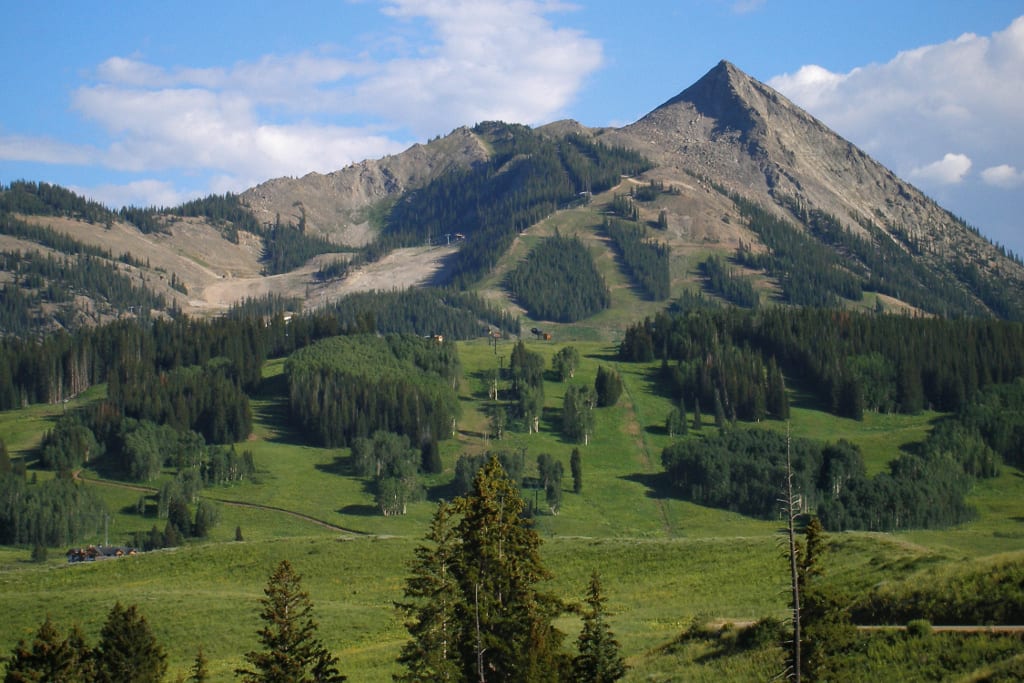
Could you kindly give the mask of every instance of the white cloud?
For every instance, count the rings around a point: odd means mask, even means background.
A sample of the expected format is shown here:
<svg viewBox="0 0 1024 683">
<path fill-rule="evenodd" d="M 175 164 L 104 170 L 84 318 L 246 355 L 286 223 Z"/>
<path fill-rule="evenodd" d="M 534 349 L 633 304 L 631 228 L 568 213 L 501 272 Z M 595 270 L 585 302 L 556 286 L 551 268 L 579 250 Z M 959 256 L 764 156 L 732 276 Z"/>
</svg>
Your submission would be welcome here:
<svg viewBox="0 0 1024 683">
<path fill-rule="evenodd" d="M 911 180 L 947 208 L 976 225 L 989 237 L 1024 253 L 1020 230 L 1021 200 L 1017 191 L 1024 183 L 1024 136 L 1018 133 L 1024 117 L 1024 15 L 988 37 L 968 33 L 947 42 L 900 52 L 888 62 L 867 64 L 841 74 L 813 64 L 768 80 L 775 88 L 900 175 Z M 985 169 L 979 174 L 971 173 L 971 167 Z"/>
<path fill-rule="evenodd" d="M 733 13 L 738 14 L 747 14 L 758 10 L 766 4 L 766 0 L 735 0 L 733 3 L 731 8 Z"/>
<path fill-rule="evenodd" d="M 982 170 L 981 175 L 984 182 L 990 185 L 1007 189 L 1011 189 L 1024 185 L 1024 173 L 1013 166 L 1008 164 L 1002 164 Z"/>
<path fill-rule="evenodd" d="M 382 13 L 392 18 L 393 36 L 378 37 L 374 44 L 388 44 L 388 58 L 339 58 L 340 47 L 283 55 L 269 54 L 244 63 L 166 68 L 135 55 L 110 57 L 96 67 L 90 82 L 71 93 L 74 109 L 106 130 L 109 140 L 102 149 L 79 147 L 52 140 L 0 136 L 0 159 L 100 165 L 137 174 L 180 172 L 217 180 L 218 188 L 240 189 L 236 183 L 339 169 L 351 162 L 398 152 L 415 139 L 446 133 L 457 126 L 492 119 L 526 123 L 547 122 L 565 110 L 590 74 L 602 64 L 602 44 L 579 31 L 554 26 L 549 15 L 576 9 L 569 5 L 541 0 L 384 0 Z M 136 204 L 166 204 L 174 200 L 174 189 L 159 181 L 145 180 L 130 184 L 92 189 L 90 194 L 115 203 L 121 196 Z M 391 51 L 393 44 L 416 47 Z"/>
<path fill-rule="evenodd" d="M 955 184 L 962 181 L 972 166 L 972 161 L 965 154 L 946 153 L 942 159 L 923 166 L 915 168 L 910 171 L 910 177 L 938 184 Z"/>
<path fill-rule="evenodd" d="M 151 179 L 144 179 L 121 184 L 107 184 L 88 188 L 80 187 L 70 187 L 75 192 L 111 207 L 118 208 L 125 206 L 148 206 L 169 207 L 178 205 L 194 197 L 195 193 L 182 192 L 170 181 Z"/>
<path fill-rule="evenodd" d="M 91 148 L 62 142 L 51 138 L 13 135 L 0 136 L 0 160 L 13 160 L 33 162 L 52 163 L 86 164 L 93 160 L 97 157 L 97 151 Z"/>
<path fill-rule="evenodd" d="M 566 107 L 583 84 L 584 79 L 602 64 L 602 44 L 578 31 L 553 27 L 545 16 L 551 12 L 565 10 L 565 6 L 525 0 L 456 0 L 392 0 L 386 12 L 401 19 L 426 19 L 433 28 L 437 42 L 415 56 L 389 62 L 356 89 L 360 106 L 388 119 L 402 111 L 403 123 L 422 136 L 449 130 L 454 126 L 495 119 L 531 124 L 549 121 Z"/>
<path fill-rule="evenodd" d="M 777 76 L 768 83 L 902 175 L 932 167 L 927 161 L 942 157 L 951 146 L 977 162 L 991 166 L 1008 158 L 1018 167 L 1024 166 L 1024 136 L 1012 134 L 1024 116 L 1024 17 L 1020 17 L 1004 30 L 985 37 L 967 33 L 952 41 L 901 52 L 887 63 L 863 65 L 846 73 L 836 73 L 816 65 L 805 66 L 794 73 Z M 936 171 L 959 168 L 945 158 L 930 177 L 936 182 L 946 182 L 950 176 Z"/>
</svg>

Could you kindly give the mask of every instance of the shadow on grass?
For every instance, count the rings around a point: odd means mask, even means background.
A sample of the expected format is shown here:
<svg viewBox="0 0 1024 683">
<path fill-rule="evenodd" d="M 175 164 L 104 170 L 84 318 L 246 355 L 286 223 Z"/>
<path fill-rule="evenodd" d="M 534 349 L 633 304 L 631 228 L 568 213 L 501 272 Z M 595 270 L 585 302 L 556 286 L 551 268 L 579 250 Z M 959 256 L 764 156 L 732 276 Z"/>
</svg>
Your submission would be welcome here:
<svg viewBox="0 0 1024 683">
<path fill-rule="evenodd" d="M 353 456 L 337 456 L 329 463 L 321 463 L 313 465 L 316 470 L 326 473 L 341 476 L 358 476 L 354 463 Z"/>
<path fill-rule="evenodd" d="M 586 358 L 612 363 L 621 360 L 618 356 L 617 352 L 609 353 L 596 352 L 583 355 Z"/>
<path fill-rule="evenodd" d="M 339 509 L 337 512 L 344 515 L 363 516 L 380 516 L 380 511 L 375 505 L 361 504 L 352 504 Z"/>
<path fill-rule="evenodd" d="M 253 408 L 254 418 L 271 431 L 266 441 L 293 445 L 310 445 L 310 440 L 300 430 L 292 419 L 288 403 L 288 393 L 287 378 L 283 373 L 262 380 L 258 389 L 253 396 L 254 403 Z"/>
<path fill-rule="evenodd" d="M 450 501 L 459 496 L 460 493 L 455 481 L 451 480 L 442 484 L 431 486 L 427 488 L 427 500 L 434 503 L 442 501 Z"/>
<path fill-rule="evenodd" d="M 634 473 L 619 478 L 629 481 L 641 484 L 647 488 L 646 493 L 647 497 L 659 500 L 681 498 L 674 494 L 668 477 L 666 473 Z"/>
</svg>

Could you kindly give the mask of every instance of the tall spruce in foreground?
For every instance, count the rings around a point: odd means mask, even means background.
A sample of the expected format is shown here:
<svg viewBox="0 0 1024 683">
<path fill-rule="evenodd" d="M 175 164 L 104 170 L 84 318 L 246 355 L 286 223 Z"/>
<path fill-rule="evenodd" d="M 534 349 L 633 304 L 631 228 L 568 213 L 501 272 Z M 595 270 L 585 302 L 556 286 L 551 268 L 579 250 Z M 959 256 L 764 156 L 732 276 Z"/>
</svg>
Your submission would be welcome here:
<svg viewBox="0 0 1024 683">
<path fill-rule="evenodd" d="M 411 681 L 426 680 L 554 682 L 564 680 L 570 660 L 560 650 L 564 635 L 553 626 L 553 619 L 564 610 L 556 596 L 539 591 L 536 584 L 550 577 L 539 557 L 540 539 L 523 515 L 525 505 L 518 490 L 494 456 L 476 474 L 469 494 L 439 508 L 427 537 L 429 545 L 419 548 L 405 593 L 410 602 L 399 606 L 411 617 L 407 625 L 412 637 L 399 658 L 408 671 L 396 679 Z"/>
<path fill-rule="evenodd" d="M 583 626 L 577 641 L 579 653 L 573 660 L 572 671 L 572 680 L 581 683 L 608 683 L 621 679 L 625 674 L 626 667 L 617 642 L 606 619 L 605 602 L 598 572 L 594 571 L 591 577 L 586 598 L 587 607 L 583 613 Z"/>
<path fill-rule="evenodd" d="M 124 607 L 118 602 L 112 608 L 100 633 L 100 639 L 93 653 L 95 668 L 95 681 L 106 683 L 151 683 L 162 680 L 167 669 L 166 652 L 156 639 L 145 618 L 139 614 L 135 605 Z"/>
<path fill-rule="evenodd" d="M 438 506 L 425 540 L 430 544 L 417 547 L 411 567 L 412 575 L 406 582 L 405 596 L 409 602 L 397 603 L 397 607 L 409 616 L 406 626 L 413 638 L 404 645 L 398 661 L 408 669 L 404 674 L 395 676 L 395 680 L 413 683 L 420 681 L 462 681 L 462 672 L 465 668 L 456 645 L 460 634 L 457 610 L 464 609 L 464 601 L 457 582 L 455 563 L 459 560 L 459 540 L 455 533 L 453 510 L 451 505 L 442 501 Z"/>
<path fill-rule="evenodd" d="M 336 683 L 347 679 L 338 672 L 338 659 L 331 655 L 317 635 L 318 627 L 312 615 L 313 607 L 308 595 L 301 587 L 301 577 L 287 560 L 283 560 L 271 575 L 264 591 L 266 597 L 261 600 L 262 608 L 260 616 L 266 625 L 257 632 L 264 649 L 260 651 L 250 651 L 243 656 L 252 668 L 235 670 L 245 683 Z"/>
</svg>

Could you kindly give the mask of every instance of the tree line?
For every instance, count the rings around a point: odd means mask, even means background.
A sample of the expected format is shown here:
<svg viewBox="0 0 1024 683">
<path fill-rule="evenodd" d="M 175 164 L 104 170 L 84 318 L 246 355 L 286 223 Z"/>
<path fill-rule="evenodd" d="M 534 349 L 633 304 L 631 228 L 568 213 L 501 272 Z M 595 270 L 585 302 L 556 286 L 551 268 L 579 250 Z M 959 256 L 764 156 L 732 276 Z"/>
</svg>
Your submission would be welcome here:
<svg viewBox="0 0 1024 683">
<path fill-rule="evenodd" d="M 691 363 L 705 359 L 708 348 L 720 348 L 769 363 L 773 357 L 785 374 L 815 389 L 822 404 L 837 414 L 860 420 L 865 410 L 914 413 L 926 408 L 957 412 L 981 388 L 1011 381 L 1024 373 L 1024 325 L 991 319 L 950 320 L 890 315 L 877 315 L 829 309 L 771 307 L 756 310 L 695 308 L 686 312 L 664 313 L 628 328 L 618 351 L 622 360 L 647 361 L 659 358 L 679 363 L 681 372 Z M 764 379 L 759 369 L 747 363 L 747 384 L 753 386 Z M 744 373 L 742 362 L 724 370 L 731 373 Z"/>
<path fill-rule="evenodd" d="M 718 294 L 731 303 L 746 308 L 756 307 L 761 300 L 753 284 L 752 278 L 739 275 L 725 264 L 722 258 L 713 254 L 700 264 L 707 288 L 712 292 Z"/>
<path fill-rule="evenodd" d="M 88 200 L 68 189 L 48 183 L 23 180 L 16 180 L 5 186 L 0 183 L 0 213 L 18 213 L 28 215 L 56 216 L 80 219 L 90 223 L 111 223 L 115 216 L 114 212 L 98 202 Z"/>
<path fill-rule="evenodd" d="M 645 229 L 638 224 L 610 218 L 605 218 L 603 226 L 619 252 L 628 273 L 649 298 L 656 301 L 664 300 L 670 297 L 670 270 L 669 265 L 670 249 L 667 244 L 645 240 Z"/>
<path fill-rule="evenodd" d="M 1009 279 L 999 280 L 998 276 L 982 277 L 977 264 L 969 260 L 969 254 L 957 254 L 945 265 L 938 266 L 944 273 L 935 273 L 936 260 L 927 258 L 912 240 L 906 239 L 899 245 L 890 235 L 906 235 L 897 227 L 887 233 L 868 218 L 856 217 L 863 234 L 855 234 L 830 213 L 808 206 L 800 198 L 783 195 L 776 198 L 793 220 L 806 227 L 806 233 L 788 220 L 737 194 L 715 185 L 717 190 L 731 199 L 752 231 L 758 234 L 768 251 L 755 254 L 747 245 L 740 245 L 736 253 L 736 260 L 745 266 L 765 271 L 779 282 L 783 298 L 793 305 L 833 307 L 842 299 L 860 300 L 864 291 L 876 292 L 900 299 L 921 310 L 947 318 L 989 315 L 989 310 L 1007 320 L 1024 321 L 1024 308 L 1020 303 L 1021 287 Z"/>
<path fill-rule="evenodd" d="M 387 335 L 383 337 L 363 334 L 330 338 L 299 351 L 290 357 L 285 368 L 293 417 L 322 445 L 332 447 L 351 444 L 356 438 L 369 436 L 379 430 L 407 435 L 415 444 L 447 438 L 459 413 L 456 391 L 461 366 L 453 343 L 408 335 Z"/>
<path fill-rule="evenodd" d="M 591 255 L 579 239 L 563 237 L 557 233 L 546 239 L 532 249 L 527 258 L 508 274 L 506 284 L 513 297 L 536 319 L 564 322 L 576 322 L 611 306 L 611 291 L 598 271 Z"/>
<path fill-rule="evenodd" d="M 975 477 L 987 475 L 973 471 L 969 455 L 934 449 L 902 455 L 891 463 L 888 471 L 868 478 L 859 448 L 845 440 L 830 444 L 803 439 L 787 439 L 785 435 L 761 429 L 726 429 L 704 438 L 679 440 L 664 449 L 661 459 L 671 485 L 690 501 L 766 519 L 777 518 L 779 492 L 786 476 L 786 453 L 791 454 L 795 490 L 800 494 L 801 510 L 816 511 L 825 529 L 884 531 L 912 528 L 942 528 L 971 520 L 975 514 L 964 499 Z"/>
<path fill-rule="evenodd" d="M 376 291 L 350 294 L 332 305 L 330 310 L 346 328 L 356 327 L 361 316 L 372 315 L 374 329 L 382 333 L 396 333 L 429 336 L 437 335 L 449 339 L 471 339 L 488 334 L 492 326 L 509 335 L 518 336 L 521 331 L 520 318 L 494 306 L 474 292 L 460 292 L 449 289 L 428 287 L 424 288 L 409 288 L 397 291 Z"/>
<path fill-rule="evenodd" d="M 398 201 L 389 214 L 377 248 L 386 249 L 430 243 L 448 234 L 460 234 L 466 238 L 447 270 L 454 286 L 463 289 L 491 270 L 517 234 L 565 205 L 585 199 L 590 193 L 603 191 L 618 183 L 622 174 L 641 172 L 651 164 L 638 154 L 576 135 L 552 139 L 521 125 L 487 122 L 474 127 L 474 132 L 488 140 L 493 150 L 491 159 L 471 169 L 453 170 Z"/>
<path fill-rule="evenodd" d="M 541 539 L 524 515 L 524 500 L 495 457 L 475 472 L 470 490 L 455 500 L 439 504 L 422 544 L 417 547 L 398 607 L 410 636 L 398 656 L 402 669 L 395 680 L 407 681 L 441 680 L 618 681 L 627 669 L 605 609 L 606 598 L 598 572 L 592 573 L 582 601 L 573 604 L 543 588 L 552 577 L 540 559 Z M 117 604 L 109 612 L 96 645 L 90 648 L 77 625 L 65 635 L 48 617 L 31 640 L 17 642 L 6 665 L 6 680 L 87 680 L 148 683 L 161 680 L 167 671 L 166 652 L 136 607 Z M 244 681 L 305 681 L 338 682 L 346 680 L 340 660 L 329 652 L 320 636 L 311 598 L 302 585 L 302 578 L 289 561 L 283 559 L 269 576 L 260 602 L 258 647 L 243 654 L 244 663 L 234 673 Z M 555 624 L 555 620 L 571 611 L 581 616 L 582 625 L 573 650 L 564 646 L 566 635 Z M 188 680 L 198 683 L 209 679 L 208 664 L 201 647 L 197 652 Z"/>
</svg>

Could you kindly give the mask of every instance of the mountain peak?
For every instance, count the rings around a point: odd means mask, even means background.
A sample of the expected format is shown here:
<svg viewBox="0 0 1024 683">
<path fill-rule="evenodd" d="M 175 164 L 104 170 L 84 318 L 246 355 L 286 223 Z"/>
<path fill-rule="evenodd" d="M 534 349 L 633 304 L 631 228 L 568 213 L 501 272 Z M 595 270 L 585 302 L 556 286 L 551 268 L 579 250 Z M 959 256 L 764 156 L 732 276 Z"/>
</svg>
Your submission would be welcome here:
<svg viewBox="0 0 1024 683">
<path fill-rule="evenodd" d="M 695 83 L 682 92 L 655 109 L 653 113 L 683 105 L 689 105 L 699 113 L 716 121 L 716 132 L 721 133 L 731 129 L 745 136 L 757 126 L 759 117 L 751 98 L 755 91 L 768 91 L 768 88 L 745 73 L 730 62 L 723 59 Z"/>
</svg>

